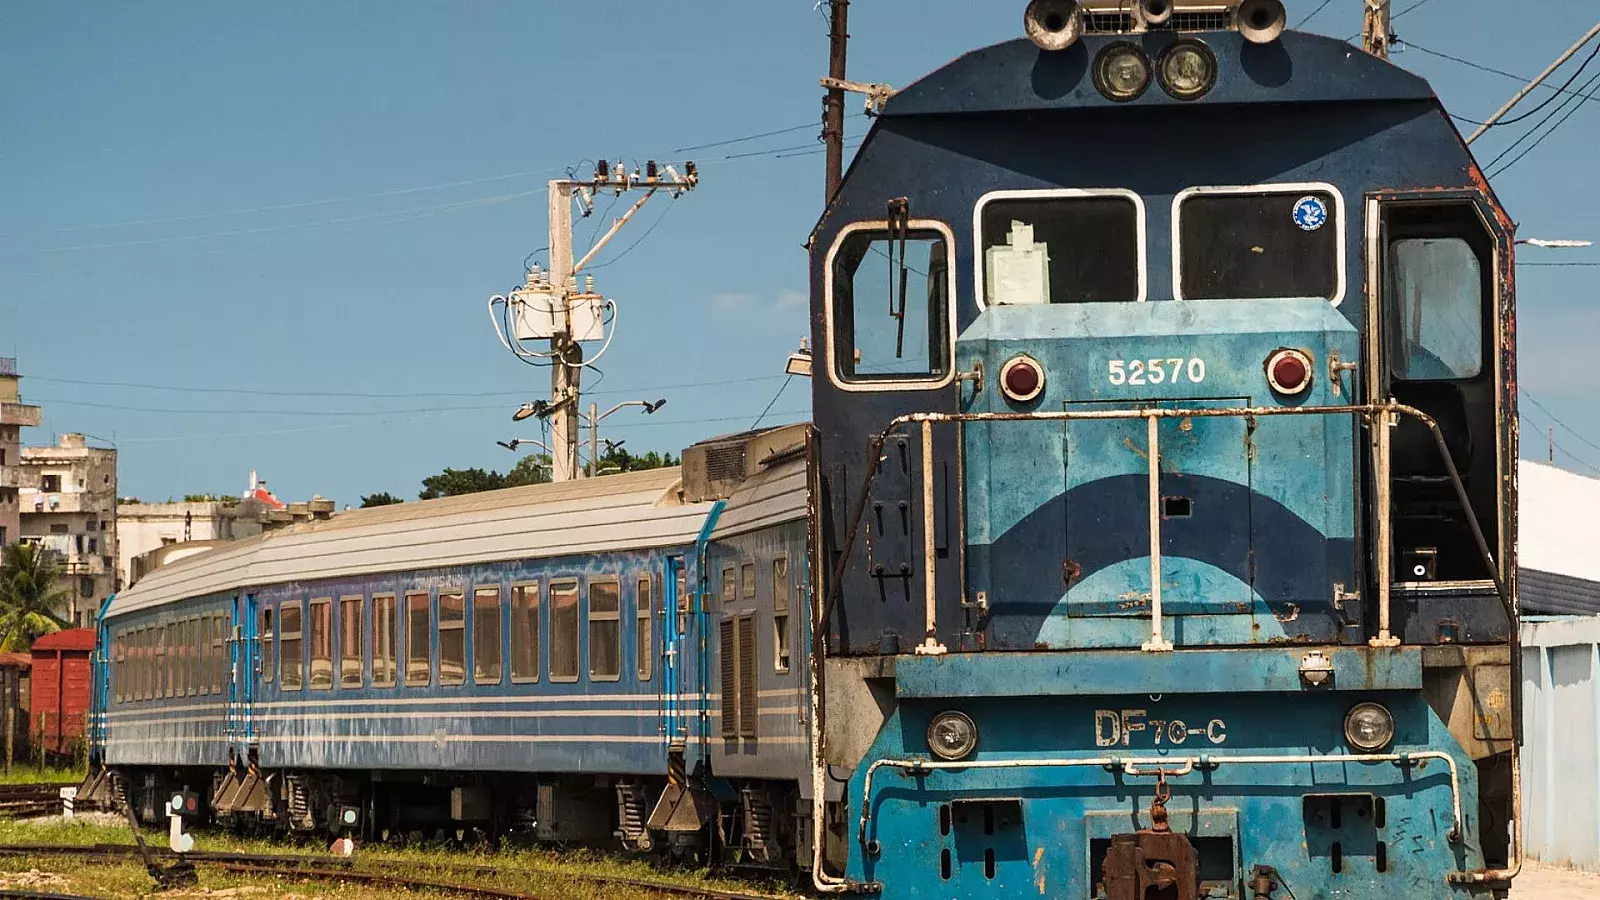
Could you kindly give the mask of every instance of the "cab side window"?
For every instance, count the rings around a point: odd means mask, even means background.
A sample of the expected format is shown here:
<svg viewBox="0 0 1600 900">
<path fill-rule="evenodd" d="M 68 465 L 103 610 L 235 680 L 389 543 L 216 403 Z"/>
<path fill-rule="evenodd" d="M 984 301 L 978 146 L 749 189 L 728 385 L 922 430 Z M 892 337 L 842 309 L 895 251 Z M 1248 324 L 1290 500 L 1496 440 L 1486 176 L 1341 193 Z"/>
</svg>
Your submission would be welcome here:
<svg viewBox="0 0 1600 900">
<path fill-rule="evenodd" d="M 1475 250 L 1461 237 L 1400 238 L 1389 243 L 1394 339 L 1389 342 L 1391 371 L 1401 381 L 1474 379 L 1482 370 L 1484 351 L 1482 268 Z"/>
<path fill-rule="evenodd" d="M 843 236 L 833 251 L 829 282 L 831 286 L 831 352 L 836 378 L 848 383 L 897 382 L 942 382 L 951 370 L 950 278 L 954 248 L 941 231 L 930 228 L 906 227 L 892 231 L 887 227 L 852 231 Z"/>
</svg>

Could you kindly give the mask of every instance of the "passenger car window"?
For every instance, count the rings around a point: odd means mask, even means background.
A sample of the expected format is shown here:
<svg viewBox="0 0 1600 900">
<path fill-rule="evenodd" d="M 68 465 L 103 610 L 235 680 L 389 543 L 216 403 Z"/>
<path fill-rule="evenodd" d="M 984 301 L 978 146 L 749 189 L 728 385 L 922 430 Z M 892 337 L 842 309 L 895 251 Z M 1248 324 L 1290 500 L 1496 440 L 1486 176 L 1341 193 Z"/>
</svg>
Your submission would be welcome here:
<svg viewBox="0 0 1600 900">
<path fill-rule="evenodd" d="M 396 597 L 392 595 L 374 595 L 373 600 L 371 668 L 370 678 L 372 686 L 394 686 L 397 675 L 397 634 Z"/>
<path fill-rule="evenodd" d="M 772 562 L 773 596 L 774 668 L 777 673 L 787 673 L 791 666 L 789 640 L 790 583 L 787 572 L 788 562 L 787 558 L 778 558 Z"/>
<path fill-rule="evenodd" d="M 950 280 L 952 248 L 943 235 L 934 229 L 909 229 L 903 240 L 884 229 L 858 230 L 845 235 L 834 252 L 831 270 L 831 353 L 836 376 L 844 382 L 905 381 L 942 381 L 951 370 Z"/>
<path fill-rule="evenodd" d="M 424 592 L 406 594 L 406 639 L 407 645 L 405 682 L 407 686 L 425 686 L 431 683 L 431 655 L 432 619 L 429 594 Z"/>
<path fill-rule="evenodd" d="M 362 665 L 363 605 L 364 598 L 359 595 L 342 597 L 340 603 L 340 687 L 361 687 L 363 683 Z"/>
<path fill-rule="evenodd" d="M 439 654 L 439 680 L 441 685 L 459 685 L 465 682 L 465 601 L 463 592 L 458 590 L 446 591 L 441 590 L 439 594 L 438 630 Z"/>
<path fill-rule="evenodd" d="M 1389 247 L 1394 339 L 1389 341 L 1392 369 L 1396 378 L 1407 380 L 1453 380 L 1474 378 L 1482 372 L 1484 351 L 1482 266 L 1468 241 L 1458 237 L 1439 238 L 1412 238 L 1393 241 Z"/>
<path fill-rule="evenodd" d="M 581 624 L 578 609 L 579 594 L 578 583 L 574 580 L 550 583 L 550 676 L 552 681 L 576 681 L 578 677 L 580 632 Z"/>
<path fill-rule="evenodd" d="M 1339 298 L 1341 291 L 1340 263 L 1342 223 L 1336 198 L 1330 192 L 1297 188 L 1285 191 L 1265 190 L 1257 192 L 1193 193 L 1177 199 L 1178 243 L 1174 249 L 1180 274 L 1179 299 Z"/>
<path fill-rule="evenodd" d="M 312 599 L 309 605 L 309 614 L 311 653 L 309 685 L 313 689 L 330 689 L 333 683 L 331 598 Z"/>
<path fill-rule="evenodd" d="M 480 587 L 474 593 L 473 649 L 474 667 L 474 682 L 480 684 L 499 683 L 502 679 L 501 646 L 501 614 L 500 591 L 498 587 Z"/>
<path fill-rule="evenodd" d="M 983 294 L 985 305 L 1013 305 L 1135 301 L 1143 298 L 1143 226 L 1140 206 L 1134 196 L 1123 194 L 1044 196 L 993 199 L 983 205 L 980 216 L 982 240 Z"/>
<path fill-rule="evenodd" d="M 653 603 L 652 578 L 648 575 L 637 578 L 636 585 L 636 623 L 635 646 L 636 671 L 639 682 L 648 681 L 652 676 L 653 652 Z"/>
<path fill-rule="evenodd" d="M 619 585 L 616 580 L 592 581 L 589 586 L 589 675 L 592 680 L 617 680 L 620 676 L 620 608 Z"/>
<path fill-rule="evenodd" d="M 264 682 L 269 683 L 273 682 L 276 670 L 275 657 L 275 638 L 273 618 L 273 610 L 269 608 L 260 609 L 260 618 L 261 622 L 259 634 L 260 654 L 260 665 Z"/>
<path fill-rule="evenodd" d="M 280 605 L 279 617 L 278 655 L 280 660 L 280 678 L 282 690 L 300 690 L 303 683 L 302 628 L 302 609 L 299 600 Z"/>
<path fill-rule="evenodd" d="M 541 657 L 539 613 L 540 607 L 540 585 L 536 582 L 511 585 L 512 644 L 511 649 L 511 669 L 513 682 L 532 682 L 538 680 Z"/>
</svg>

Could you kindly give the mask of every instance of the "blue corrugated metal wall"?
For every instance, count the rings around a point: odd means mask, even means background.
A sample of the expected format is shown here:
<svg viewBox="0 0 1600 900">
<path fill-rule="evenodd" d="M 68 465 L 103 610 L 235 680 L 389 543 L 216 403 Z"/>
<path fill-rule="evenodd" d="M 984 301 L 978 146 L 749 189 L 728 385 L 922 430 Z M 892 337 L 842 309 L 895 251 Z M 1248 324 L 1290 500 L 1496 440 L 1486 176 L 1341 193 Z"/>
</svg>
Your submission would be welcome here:
<svg viewBox="0 0 1600 900">
<path fill-rule="evenodd" d="M 1526 740 L 1523 750 L 1522 791 L 1527 856 L 1533 859 L 1600 872 L 1600 618 L 1584 616 L 1525 620 L 1522 627 L 1524 720 Z"/>
</svg>

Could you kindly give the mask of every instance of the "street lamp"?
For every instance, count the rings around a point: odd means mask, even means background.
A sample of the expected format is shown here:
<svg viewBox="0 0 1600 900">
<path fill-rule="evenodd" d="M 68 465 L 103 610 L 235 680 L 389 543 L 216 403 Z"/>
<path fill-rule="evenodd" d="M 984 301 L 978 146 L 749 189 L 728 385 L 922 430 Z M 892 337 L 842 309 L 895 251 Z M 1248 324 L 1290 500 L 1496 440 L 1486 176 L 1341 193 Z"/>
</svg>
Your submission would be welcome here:
<svg viewBox="0 0 1600 900">
<path fill-rule="evenodd" d="M 1515 243 L 1519 245 L 1527 245 L 1541 248 L 1554 249 L 1561 249 L 1584 248 L 1592 246 L 1592 242 L 1587 240 L 1526 238 L 1516 240 Z"/>
<path fill-rule="evenodd" d="M 651 415 L 666 405 L 667 401 L 664 397 L 653 402 L 640 400 L 623 401 L 602 414 L 598 412 L 598 405 L 591 402 L 587 417 L 590 436 L 590 477 L 596 477 L 600 473 L 598 449 L 599 445 L 598 428 L 600 421 L 623 409 L 636 406 L 642 408 L 646 415 Z M 611 449 L 618 447 L 621 442 L 614 444 L 607 442 Z"/>
</svg>

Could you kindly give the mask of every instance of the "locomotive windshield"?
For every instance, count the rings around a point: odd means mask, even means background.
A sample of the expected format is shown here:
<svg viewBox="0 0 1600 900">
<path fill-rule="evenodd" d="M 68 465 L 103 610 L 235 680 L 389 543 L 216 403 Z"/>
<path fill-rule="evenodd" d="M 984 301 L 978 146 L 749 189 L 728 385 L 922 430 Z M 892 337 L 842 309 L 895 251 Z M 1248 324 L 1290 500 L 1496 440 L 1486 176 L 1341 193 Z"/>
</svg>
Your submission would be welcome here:
<svg viewBox="0 0 1600 900">
<path fill-rule="evenodd" d="M 1132 197 L 1122 195 L 1081 195 L 1000 199 L 983 204 L 981 218 L 985 305 L 1064 303 L 1125 302 L 1143 299 L 1140 209 Z"/>
<path fill-rule="evenodd" d="M 1342 229 L 1335 198 L 1328 192 L 1298 191 L 1197 193 L 1179 200 L 1178 251 L 1181 276 L 1180 299 L 1256 299 L 1321 297 L 1335 300 L 1340 292 L 1339 254 Z"/>
</svg>

